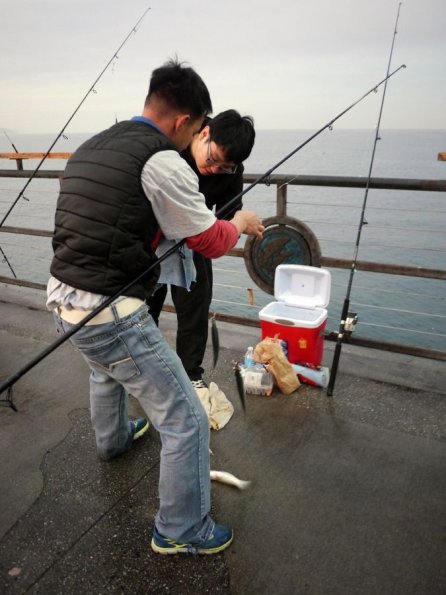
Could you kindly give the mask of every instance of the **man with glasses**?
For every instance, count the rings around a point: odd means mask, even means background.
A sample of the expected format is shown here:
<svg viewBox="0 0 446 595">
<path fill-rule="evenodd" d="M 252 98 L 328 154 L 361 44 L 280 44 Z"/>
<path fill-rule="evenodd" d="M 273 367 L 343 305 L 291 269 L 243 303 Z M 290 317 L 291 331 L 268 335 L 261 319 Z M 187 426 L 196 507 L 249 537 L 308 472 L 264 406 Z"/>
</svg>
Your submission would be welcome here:
<svg viewBox="0 0 446 595">
<path fill-rule="evenodd" d="M 241 199 L 225 210 L 226 204 L 243 190 L 243 162 L 250 155 L 255 139 L 255 134 L 252 117 L 242 116 L 235 110 L 227 110 L 210 119 L 206 119 L 200 132 L 194 136 L 190 146 L 181 154 L 197 175 L 199 182 L 199 189 L 204 195 L 207 207 L 217 212 L 220 219 L 231 218 L 236 211 L 242 208 Z M 208 318 L 212 295 L 213 276 L 212 260 L 194 251 L 193 260 L 196 271 L 196 278 L 189 291 L 185 288 L 171 284 L 171 296 L 176 309 L 178 324 L 176 343 L 176 350 L 195 389 L 206 389 L 207 385 L 202 378 L 204 371 L 202 364 L 207 344 L 209 323 Z M 167 292 L 167 285 L 162 285 L 149 300 L 149 311 L 157 323 Z"/>
</svg>

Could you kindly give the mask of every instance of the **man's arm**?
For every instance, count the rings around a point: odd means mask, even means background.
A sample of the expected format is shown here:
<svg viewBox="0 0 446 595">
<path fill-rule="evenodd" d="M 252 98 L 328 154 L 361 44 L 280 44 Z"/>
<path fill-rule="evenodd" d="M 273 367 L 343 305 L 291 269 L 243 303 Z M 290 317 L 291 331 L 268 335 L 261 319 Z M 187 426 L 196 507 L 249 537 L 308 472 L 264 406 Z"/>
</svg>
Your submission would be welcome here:
<svg viewBox="0 0 446 595">
<path fill-rule="evenodd" d="M 231 221 L 218 221 L 213 214 L 206 206 L 203 194 L 198 191 L 198 178 L 176 151 L 161 151 L 148 160 L 143 169 L 141 180 L 144 191 L 153 208 L 154 214 L 165 237 L 169 239 L 187 238 L 187 246 L 209 258 L 220 257 L 236 244 L 238 238 L 241 233 L 261 235 L 264 229 L 260 220 L 253 211 L 237 211 Z"/>
<path fill-rule="evenodd" d="M 204 232 L 195 236 L 186 238 L 186 245 L 191 249 L 200 253 L 207 258 L 217 258 L 225 254 L 236 244 L 239 237 L 238 229 L 231 222 L 216 220 L 213 226 Z"/>
<path fill-rule="evenodd" d="M 261 238 L 264 228 L 261 221 L 253 211 L 242 210 L 237 212 L 231 220 L 232 221 L 216 220 L 213 226 L 204 232 L 195 236 L 186 239 L 186 243 L 188 247 L 202 254 L 208 258 L 217 258 L 227 253 L 229 249 L 235 245 L 241 233 L 256 235 Z"/>
</svg>

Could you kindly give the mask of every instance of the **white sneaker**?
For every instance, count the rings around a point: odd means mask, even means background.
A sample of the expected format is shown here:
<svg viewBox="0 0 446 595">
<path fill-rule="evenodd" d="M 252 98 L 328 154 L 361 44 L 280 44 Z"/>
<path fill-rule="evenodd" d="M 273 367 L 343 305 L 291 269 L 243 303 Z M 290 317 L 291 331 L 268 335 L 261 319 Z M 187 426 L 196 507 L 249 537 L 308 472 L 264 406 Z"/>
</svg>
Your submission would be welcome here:
<svg viewBox="0 0 446 595">
<path fill-rule="evenodd" d="M 196 389 L 204 389 L 208 388 L 208 386 L 205 381 L 204 381 L 201 379 L 197 380 L 191 380 L 192 386 Z"/>
</svg>

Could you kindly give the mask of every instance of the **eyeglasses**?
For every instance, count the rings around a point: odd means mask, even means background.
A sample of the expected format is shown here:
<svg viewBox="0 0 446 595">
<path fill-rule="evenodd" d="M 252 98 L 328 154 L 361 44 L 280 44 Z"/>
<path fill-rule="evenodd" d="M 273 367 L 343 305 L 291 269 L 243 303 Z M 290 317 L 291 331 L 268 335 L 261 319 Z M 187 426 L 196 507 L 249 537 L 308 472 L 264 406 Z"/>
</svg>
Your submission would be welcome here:
<svg viewBox="0 0 446 595">
<path fill-rule="evenodd" d="M 220 173 L 227 174 L 235 174 L 238 168 L 238 165 L 233 165 L 223 164 L 217 161 L 212 157 L 211 152 L 211 139 L 209 136 L 208 144 L 207 157 L 206 162 L 213 166 L 218 167 Z"/>
</svg>

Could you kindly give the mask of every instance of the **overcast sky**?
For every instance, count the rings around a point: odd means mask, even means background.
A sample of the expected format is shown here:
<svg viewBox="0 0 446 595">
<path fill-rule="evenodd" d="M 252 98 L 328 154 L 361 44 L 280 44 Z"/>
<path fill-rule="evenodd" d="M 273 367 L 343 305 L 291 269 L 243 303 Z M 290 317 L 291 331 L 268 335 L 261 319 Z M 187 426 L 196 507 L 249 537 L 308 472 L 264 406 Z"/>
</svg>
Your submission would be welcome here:
<svg viewBox="0 0 446 595">
<path fill-rule="evenodd" d="M 151 9 L 98 84 L 96 94 L 91 94 L 68 127 L 67 132 L 95 132 L 123 119 L 141 113 L 151 71 L 175 54 L 192 65 L 204 79 L 210 90 L 215 113 L 233 107 L 254 117 L 257 129 L 318 129 L 385 77 L 399 1 L 388 0 L 153 0 L 0 0 L 0 129 L 13 133 L 40 133 L 59 132 L 94 81 L 147 7 Z M 391 78 L 388 84 L 381 128 L 446 129 L 446 0 L 405 0 L 401 7 L 391 70 L 404 63 L 408 66 Z M 372 94 L 335 124 L 340 128 L 376 128 L 381 94 Z"/>
</svg>

